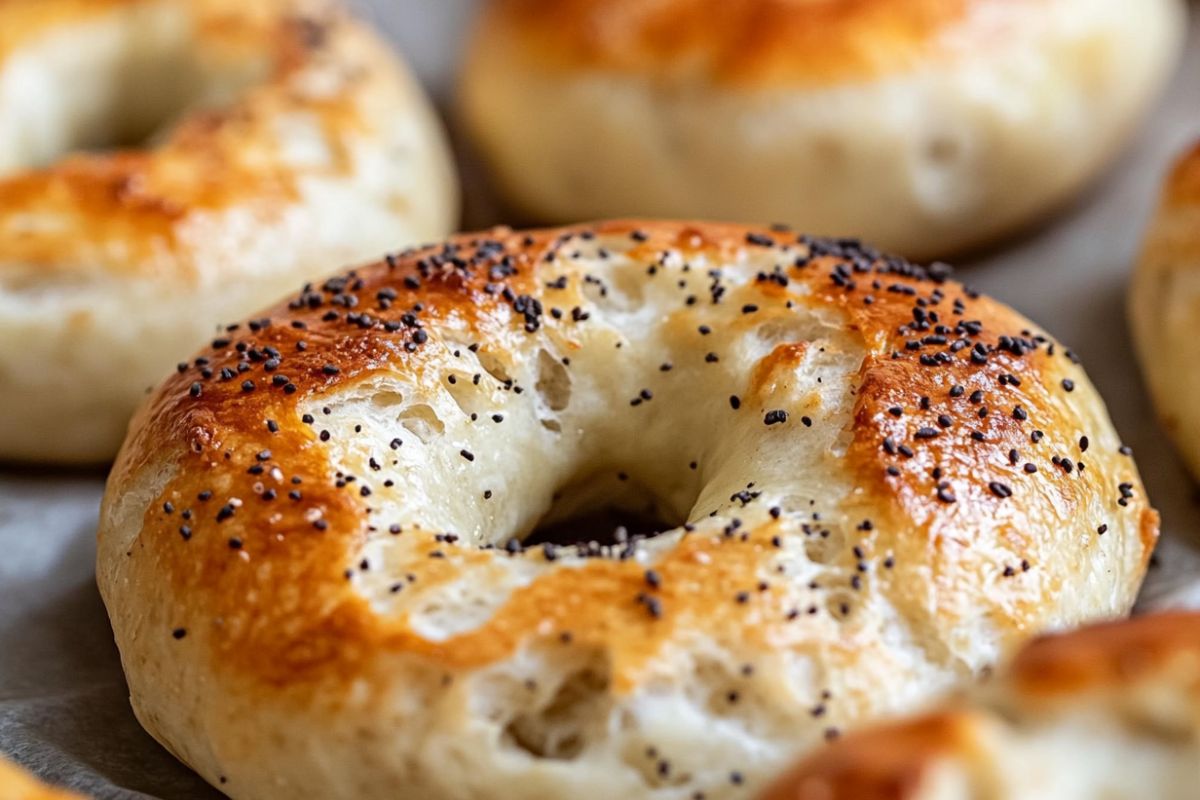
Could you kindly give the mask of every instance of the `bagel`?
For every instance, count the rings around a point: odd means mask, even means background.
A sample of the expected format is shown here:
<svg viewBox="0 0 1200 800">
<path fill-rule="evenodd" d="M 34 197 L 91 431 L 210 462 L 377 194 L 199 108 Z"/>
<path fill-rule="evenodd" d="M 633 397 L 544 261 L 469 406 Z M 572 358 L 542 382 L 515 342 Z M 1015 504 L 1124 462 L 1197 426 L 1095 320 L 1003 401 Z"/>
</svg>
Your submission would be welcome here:
<svg viewBox="0 0 1200 800">
<path fill-rule="evenodd" d="M 327 3 L 284 0 L 9 0 L 0 3 L 0 386 L 0 460 L 94 462 L 113 458 L 135 405 L 175 362 L 213 336 L 218 320 L 248 314 L 331 265 L 357 263 L 401 242 L 437 240 L 452 228 L 457 202 L 448 151 L 429 105 L 405 68 L 374 33 Z M 74 152 L 80 148 L 134 143 L 148 135 L 152 141 L 112 151 Z"/>
<path fill-rule="evenodd" d="M 46 785 L 42 783 L 19 767 L 0 757 L 0 800 L 83 800 L 78 795 Z"/>
<path fill-rule="evenodd" d="M 226 333 L 160 386 L 138 413 L 110 477 L 101 514 L 97 572 L 140 721 L 163 745 L 231 797 L 583 798 L 728 796 L 755 786 L 795 752 L 871 715 L 899 710 L 986 669 L 1034 633 L 1128 612 L 1157 535 L 1157 517 L 1095 391 L 1069 353 L 1012 310 L 948 280 L 943 267 L 921 268 L 854 243 L 730 225 L 629 221 L 525 233 L 499 229 L 400 254 L 325 281 Z M 658 533 L 587 534 L 578 517 L 606 506 L 651 516 Z"/>
<path fill-rule="evenodd" d="M 1194 476 L 1200 479 L 1200 412 L 1195 401 L 1200 389 L 1200 311 L 1200 199 L 1200 141 L 1177 161 L 1166 180 L 1157 213 L 1150 223 L 1140 257 L 1135 269 L 1129 301 L 1131 327 L 1142 371 L 1162 425 L 1175 442 L 1177 449 Z"/>
<path fill-rule="evenodd" d="M 786 222 L 818 234 L 857 236 L 912 258 L 938 257 L 989 242 L 1064 203 L 1108 163 L 1167 79 L 1184 39 L 1184 2 L 1175 0 L 824 0 L 490 0 L 468 48 L 459 91 L 461 117 L 505 201 L 534 221 L 557 222 L 624 215 Z"/>
<path fill-rule="evenodd" d="M 960 698 L 930 713 L 857 732 L 811 756 L 761 796 L 763 800 L 948 800 L 986 797 L 992 800 L 1088 800 L 1187 799 L 1196 795 L 1195 770 L 1200 757 L 1200 614 L 1176 612 L 1138 618 L 1035 641 L 1019 654 L 1004 676 L 969 698 Z"/>
</svg>

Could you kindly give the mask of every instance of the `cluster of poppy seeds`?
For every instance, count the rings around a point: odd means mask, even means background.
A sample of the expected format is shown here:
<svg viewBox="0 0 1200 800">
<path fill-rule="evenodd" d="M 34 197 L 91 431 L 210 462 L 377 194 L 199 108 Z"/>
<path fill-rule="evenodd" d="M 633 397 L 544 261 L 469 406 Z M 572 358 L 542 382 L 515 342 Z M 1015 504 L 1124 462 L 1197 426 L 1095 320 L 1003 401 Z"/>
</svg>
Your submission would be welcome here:
<svg viewBox="0 0 1200 800">
<path fill-rule="evenodd" d="M 1055 387 L 1044 386 L 1034 359 L 1077 359 L 1042 335 L 1027 330 L 994 332 L 967 313 L 979 295 L 950 283 L 946 266 L 920 267 L 879 253 L 852 240 L 815 239 L 780 228 L 745 234 L 744 248 L 774 250 L 777 263 L 754 277 L 762 297 L 739 305 L 744 316 L 778 305 L 820 301 L 878 309 L 883 301 L 910 304 L 906 320 L 891 332 L 890 352 L 868 359 L 910 362 L 933 376 L 858 399 L 856 438 L 878 436 L 865 446 L 880 452 L 884 488 L 906 476 L 939 504 L 1006 502 L 1021 495 L 1026 480 L 1077 480 L 1086 472 L 1090 439 L 1082 434 L 1072 451 L 1047 453 L 1033 412 L 1051 392 L 1072 393 L 1076 384 L 1065 378 Z M 388 256 L 383 265 L 308 285 L 289 303 L 286 322 L 265 318 L 227 327 L 205 354 L 179 366 L 177 404 L 199 404 L 220 414 L 257 413 L 255 441 L 307 429 L 321 443 L 333 436 L 312 413 L 290 419 L 299 401 L 354 378 L 369 363 L 400 362 L 429 346 L 479 354 L 483 342 L 449 345 L 438 336 L 439 310 L 446 304 L 500 315 L 507 306 L 510 323 L 530 336 L 541 336 L 546 326 L 588 326 L 595 309 L 555 305 L 554 296 L 569 287 L 575 273 L 545 275 L 564 261 L 613 257 L 606 248 L 582 247 L 596 235 L 583 229 L 552 238 L 481 236 Z M 330 529 L 323 507 L 306 503 L 305 489 L 313 474 L 289 474 L 273 448 L 259 445 L 246 453 L 222 452 L 224 461 L 243 461 L 254 491 L 217 496 L 215 487 L 192 498 L 173 497 L 162 503 L 162 516 L 173 521 L 181 546 L 241 515 L 250 501 L 288 505 L 316 536 Z M 837 529 L 810 509 L 762 508 L 763 526 L 729 518 L 715 537 L 722 545 L 783 548 L 785 531 L 776 521 L 788 514 L 815 554 Z M 601 558 L 633 561 L 645 536 L 619 531 L 609 541 L 547 542 L 530 548 L 514 537 L 495 550 L 512 558 Z M 690 264 L 665 248 L 645 254 L 645 280 L 660 280 L 677 273 L 681 307 L 723 303 L 730 287 L 721 268 L 708 269 L 706 298 L 689 291 Z M 873 569 L 893 570 L 896 556 L 888 552 L 873 558 L 865 541 L 848 548 L 855 562 L 842 586 L 810 582 L 810 591 L 836 590 L 825 607 L 839 620 L 852 614 L 852 604 L 839 593 L 861 591 Z M 671 613 L 663 573 L 643 566 L 631 580 L 630 602 L 651 623 Z M 380 454 L 370 457 L 370 477 L 337 473 L 334 487 L 365 499 L 398 485 L 387 469 L 396 459 Z M 428 557 L 440 560 L 455 548 L 492 545 L 466 541 L 451 532 L 429 532 L 410 524 L 372 520 L 367 530 L 429 537 Z M 989 477 L 958 474 L 939 460 L 968 441 L 996 447 L 995 458 L 977 448 L 971 455 Z M 728 595 L 735 606 L 779 602 L 764 579 Z M 751 481 L 729 501 L 758 515 L 761 494 Z M 785 408 L 763 408 L 761 421 L 768 428 L 788 425 L 798 414 Z M 628 395 L 631 413 L 655 399 L 654 386 L 632 386 Z M 777 608 L 777 618 L 790 623 L 820 613 L 821 606 Z M 493 380 L 517 395 L 526 389 L 511 378 L 476 371 L 469 381 Z M 470 414 L 472 421 L 492 426 L 502 444 L 504 413 Z M 650 249 L 651 236 L 638 230 L 625 233 L 632 245 L 631 258 Z M 230 557 L 244 557 L 257 541 L 228 537 Z M 745 395 L 731 394 L 715 399 L 731 414 L 742 413 Z M 999 577 L 1013 578 L 1037 566 L 1025 560 L 1003 566 Z M 599 276 L 583 275 L 583 287 L 606 297 L 609 288 Z M 663 361 L 658 371 L 663 382 L 683 373 L 676 359 Z M 290 489 L 284 498 L 254 479 L 267 474 Z M 809 284 L 813 301 L 784 291 L 798 279 Z M 1117 505 L 1129 505 L 1133 484 L 1113 486 Z M 702 364 L 718 364 L 721 353 L 696 345 Z M 825 692 L 811 716 L 826 718 L 830 696 Z M 719 341 L 709 324 L 694 329 L 701 340 Z M 668 777 L 672 764 L 656 752 L 658 775 Z M 396 594 L 418 579 L 410 574 L 389 587 Z M 477 454 L 464 448 L 457 454 L 469 469 Z M 861 536 L 877 529 L 869 518 L 856 525 Z M 397 452 L 405 443 L 395 437 L 381 447 Z M 563 645 L 573 642 L 571 630 L 556 633 Z M 743 691 L 730 689 L 728 703 L 738 703 Z M 775 567 L 785 585 L 789 579 L 782 561 Z M 515 286 L 542 286 L 541 297 Z M 1102 536 L 1109 525 L 1097 519 L 1092 526 Z M 797 416 L 804 428 L 814 425 L 810 415 Z M 174 627 L 170 635 L 184 640 L 187 630 Z M 701 526 L 687 523 L 683 535 L 694 534 Z M 728 781 L 741 784 L 741 772 L 733 771 Z M 365 572 L 372 566 L 365 558 L 355 568 Z M 488 488 L 484 500 L 503 502 Z M 449 375 L 450 386 L 467 377 Z"/>
</svg>

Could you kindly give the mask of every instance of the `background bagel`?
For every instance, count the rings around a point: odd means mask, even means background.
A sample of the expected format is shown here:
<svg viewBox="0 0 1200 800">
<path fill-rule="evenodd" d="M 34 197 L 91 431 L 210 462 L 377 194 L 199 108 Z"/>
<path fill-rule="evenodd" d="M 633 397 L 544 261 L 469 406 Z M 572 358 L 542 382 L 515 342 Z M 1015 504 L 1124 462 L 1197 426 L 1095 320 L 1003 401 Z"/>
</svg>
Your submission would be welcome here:
<svg viewBox="0 0 1200 800">
<path fill-rule="evenodd" d="M 1200 142 L 1178 160 L 1166 180 L 1156 216 L 1151 221 L 1133 279 L 1129 306 L 1131 325 L 1142 371 L 1161 421 L 1194 476 L 1200 477 L 1200 366 L 1200 190 Z"/>
<path fill-rule="evenodd" d="M 699 224 L 619 222 L 523 234 L 501 229 L 402 254 L 309 288 L 206 348 L 142 407 L 110 477 L 101 516 L 97 571 L 140 722 L 171 751 L 232 798 L 441 797 L 719 797 L 755 786 L 793 754 L 871 715 L 898 710 L 989 667 L 1034 633 L 1128 611 L 1157 535 L 1157 518 L 1095 392 L 1071 354 L 1010 309 L 929 271 L 847 241 L 814 240 L 785 231 Z M 641 540 L 533 546 L 529 531 L 605 501 L 656 515 L 666 532 Z"/>
<path fill-rule="evenodd" d="M 787 222 L 814 233 L 857 236 L 913 258 L 936 256 L 989 242 L 1062 203 L 1109 161 L 1164 82 L 1183 41 L 1183 3 L 1175 0 L 836 0 L 490 0 L 468 47 L 459 96 L 463 119 L 506 200 L 533 219 L 552 222 L 630 215 Z"/>
<path fill-rule="evenodd" d="M 0 386 L 0 459 L 98 461 L 114 455 L 136 402 L 177 360 L 213 335 L 221 315 L 245 315 L 316 272 L 376 255 L 391 245 L 440 237 L 453 226 L 457 204 L 450 160 L 431 109 L 402 64 L 374 34 L 326 2 L 242 0 L 11 0 L 0 4 Z M 80 148 L 135 142 L 171 119 L 150 145 L 104 153 L 61 154 Z"/>
<path fill-rule="evenodd" d="M 42 783 L 20 768 L 0 757 L 0 797 L 4 800 L 81 800 L 79 795 L 52 787 Z"/>
<path fill-rule="evenodd" d="M 997 800 L 1088 800 L 1101 797 L 1113 800 L 1188 798 L 1195 796 L 1195 769 L 1200 753 L 1200 614 L 1169 612 L 1037 640 L 1020 653 L 1002 677 L 972 698 L 949 703 L 941 710 L 855 733 L 802 763 L 761 796 L 767 800 L 949 800 L 985 797 Z"/>
</svg>

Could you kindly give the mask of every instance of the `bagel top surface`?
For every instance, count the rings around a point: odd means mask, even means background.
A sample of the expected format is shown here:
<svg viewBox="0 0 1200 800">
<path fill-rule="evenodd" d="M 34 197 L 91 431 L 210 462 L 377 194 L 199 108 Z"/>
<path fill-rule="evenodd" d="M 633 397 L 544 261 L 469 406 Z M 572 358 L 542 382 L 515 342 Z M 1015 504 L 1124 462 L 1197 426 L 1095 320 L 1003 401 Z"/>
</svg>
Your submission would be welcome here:
<svg viewBox="0 0 1200 800">
<path fill-rule="evenodd" d="M 1168 202 L 1174 204 L 1200 205 L 1200 140 L 1179 158 L 1169 176 L 1166 185 L 1166 197 Z"/>
<path fill-rule="evenodd" d="M 45 34 L 66 23 L 94 21 L 111 11 L 139 7 L 175 5 L 190 6 L 195 15 L 195 20 L 212 35 L 221 27 L 227 35 L 239 40 L 251 35 L 261 45 L 263 32 L 277 32 L 279 18 L 290 14 L 309 13 L 334 7 L 330 0 L 262 0 L 253 4 L 240 4 L 234 0 L 163 0 L 18 0 L 0 0 L 0 8 L 5 24 L 0 31 L 0 58 L 10 56 L 35 38 Z"/>
<path fill-rule="evenodd" d="M 350 724 L 427 760 L 365 770 L 384 788 L 402 779 L 436 797 L 516 775 L 524 761 L 495 753 L 550 755 L 538 775 L 587 796 L 656 789 L 671 797 L 689 787 L 751 783 L 792 751 L 869 714 L 901 707 L 994 662 L 1034 632 L 1129 610 L 1157 534 L 1157 518 L 1096 394 L 1072 356 L 1012 310 L 948 280 L 942 268 L 920 268 L 847 241 L 820 241 L 785 231 L 696 223 L 616 222 L 529 233 L 500 230 L 458 237 L 314 285 L 247 324 L 233 326 L 156 390 L 139 414 L 111 475 L 101 522 L 98 573 L 141 720 L 162 742 L 233 796 L 262 796 L 293 731 L 322 726 L 322 748 L 351 746 Z M 611 544 L 519 544 L 538 525 L 608 502 L 651 513 L 670 531 Z M 605 714 L 641 714 L 664 697 L 712 691 L 689 712 L 739 720 L 734 728 L 676 711 L 661 717 L 710 742 L 656 771 L 629 737 L 662 754 L 670 738 L 644 718 L 619 725 Z M 520 670 L 529 692 L 489 716 L 480 686 Z M 320 760 L 305 763 L 290 789 L 338 794 Z M 554 692 L 583 670 L 588 688 L 562 711 Z M 531 705 L 572 735 L 523 728 Z M 451 761 L 429 751 L 440 733 Z M 379 708 L 411 708 L 402 722 Z"/>
<path fill-rule="evenodd" d="M 1196 223 L 1200 218 L 1200 141 L 1197 141 L 1177 159 L 1165 177 L 1156 218 L 1151 223 L 1151 230 L 1142 259 L 1143 265 L 1149 272 L 1178 270 L 1188 272 L 1200 272 L 1200 234 L 1196 233 Z"/>
<path fill-rule="evenodd" d="M 1039 638 L 1021 651 L 1001 676 L 969 699 L 958 698 L 941 710 L 854 733 L 803 762 L 762 796 L 774 800 L 853 800 L 991 797 L 1002 799 L 1121 797 L 1183 798 L 1193 795 L 1197 731 L 1200 726 L 1200 614 L 1172 612 L 1090 627 L 1060 635 Z"/>
<path fill-rule="evenodd" d="M 863 80 L 902 71 L 919 64 L 959 56 L 1010 36 L 1014 26 L 1029 26 L 1031 13 L 1046 11 L 1047 0 L 710 0 L 491 0 L 483 24 L 500 26 L 529 47 L 530 54 L 562 67 L 611 69 L 632 72 L 667 81 L 694 78 L 733 83 L 815 85 Z"/>
<path fill-rule="evenodd" d="M 129 275 L 179 274 L 182 279 L 234 257 L 228 249 L 253 245 L 252 227 L 287 224 L 289 209 L 301 201 L 306 181 L 348 178 L 362 167 L 354 161 L 359 141 L 373 137 L 412 141 L 418 136 L 380 134 L 385 119 L 402 129 L 425 124 L 424 99 L 388 46 L 331 0 L 270 0 L 250 3 L 231 0 L 3 0 L 0 4 L 0 279 L 26 283 L 102 273 Z M 430 188 L 423 180 L 415 181 L 429 198 L 424 209 L 405 184 L 379 191 L 423 236 L 436 235 L 447 228 L 453 192 Z"/>
</svg>

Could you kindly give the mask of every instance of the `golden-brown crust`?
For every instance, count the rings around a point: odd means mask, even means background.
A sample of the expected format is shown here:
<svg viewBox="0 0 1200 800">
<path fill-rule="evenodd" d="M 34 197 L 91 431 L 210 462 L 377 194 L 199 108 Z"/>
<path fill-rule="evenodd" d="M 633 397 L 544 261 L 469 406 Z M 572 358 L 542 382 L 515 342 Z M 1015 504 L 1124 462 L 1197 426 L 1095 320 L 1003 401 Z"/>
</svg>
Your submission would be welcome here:
<svg viewBox="0 0 1200 800">
<path fill-rule="evenodd" d="M 492 0 L 481 25 L 502 26 L 531 47 L 530 51 L 558 66 L 615 69 L 668 79 L 701 75 L 712 80 L 745 83 L 823 85 L 900 72 L 953 51 L 950 34 L 959 33 L 974 15 L 990 16 L 990 25 L 980 29 L 987 39 L 1004 36 L 1004 7 L 1035 5 L 1038 0 L 997 3 L 992 0 L 836 0 L 829 2 L 793 0 Z"/>
<path fill-rule="evenodd" d="M 994 750 L 1001 746 L 995 739 L 988 741 L 988 727 L 999 724 L 988 708 L 997 702 L 1010 718 L 1027 712 L 1045 718 L 1059 708 L 1100 714 L 1114 698 L 1117 706 L 1138 696 L 1138 687 L 1155 686 L 1167 701 L 1185 708 L 1200 699 L 1200 613 L 1171 612 L 1091 626 L 1069 633 L 1042 637 L 1029 644 L 985 692 L 989 701 L 981 707 L 956 701 L 947 709 L 856 732 L 804 760 L 777 781 L 762 800 L 907 800 L 928 796 L 920 782 L 940 763 L 953 763 L 970 773 L 972 763 L 994 763 Z M 1059 761 L 1055 768 L 1069 772 L 1083 766 Z M 1085 749 L 1079 756 L 1087 760 L 1092 754 Z M 953 796 L 978 796 L 964 792 Z"/>
<path fill-rule="evenodd" d="M 232 0 L 189 0 L 193 21 L 204 38 L 223 37 L 222 47 L 243 48 L 262 48 L 267 36 L 280 36 L 280 20 L 289 18 L 294 22 L 305 17 L 321 18 L 337 7 L 337 0 L 261 0 L 249 6 Z M 24 0 L 0 0 L 0 18 L 5 22 L 0 31 L 0 63 L 20 48 L 41 37 L 51 33 L 64 24 L 90 20 L 112 10 L 145 4 L 147 0 Z M 293 48 L 293 41 L 274 42 L 273 47 Z"/>
<path fill-rule="evenodd" d="M 1190 149 L 1180 156 L 1174 165 L 1166 181 L 1163 199 L 1166 206 L 1179 205 L 1195 206 L 1200 204 L 1200 141 L 1197 141 Z"/>
<path fill-rule="evenodd" d="M 1151 221 L 1139 262 L 1135 291 L 1139 282 L 1148 288 L 1156 282 L 1169 280 L 1172 273 L 1186 274 L 1194 270 L 1194 265 L 1200 257 L 1200 236 L 1195 233 L 1197 222 L 1200 218 L 1200 140 L 1178 157 L 1164 179 L 1156 215 Z M 1148 322 L 1162 324 L 1162 310 L 1157 303 L 1155 308 L 1148 310 Z"/>
<path fill-rule="evenodd" d="M 133 2 L 133 0 L 57 0 L 50 2 L 31 3 L 24 0 L 0 0 L 0 16 L 5 22 L 0 28 L 0 63 L 16 49 L 31 39 L 42 35 L 64 22 L 86 19 L 118 5 Z"/>
<path fill-rule="evenodd" d="M 973 716 L 957 712 L 929 714 L 912 720 L 883 725 L 854 734 L 825 748 L 778 779 L 760 796 L 760 800 L 908 800 L 916 797 L 934 764 L 933 754 L 945 753 L 966 754 L 978 747 L 978 720 Z"/>
<path fill-rule="evenodd" d="M 1200 141 L 1181 154 L 1166 176 L 1154 217 L 1150 220 L 1132 280 L 1128 309 L 1133 336 L 1143 373 L 1161 423 L 1195 477 L 1200 475 L 1200 421 L 1195 412 L 1195 376 L 1197 303 L 1200 292 Z"/>
<path fill-rule="evenodd" d="M 0 757 L 0 800 L 81 800 L 79 795 L 43 784 L 34 777 L 20 768 Z"/>
<path fill-rule="evenodd" d="M 182 226 L 186 220 L 239 205 L 251 210 L 265 222 L 280 215 L 297 198 L 299 173 L 287 168 L 277 146 L 279 117 L 286 114 L 309 115 L 323 128 L 351 133 L 366 126 L 361 91 L 310 92 L 297 78 L 320 69 L 352 84 L 378 80 L 372 59 L 384 58 L 382 45 L 332 3 L 303 0 L 277 0 L 249 5 L 223 0 L 204 0 L 182 4 L 192 18 L 199 50 L 211 50 L 214 58 L 266 59 L 268 76 L 229 106 L 190 113 L 153 149 L 73 154 L 48 167 L 0 177 L 0 268 L 20 272 L 75 271 L 83 264 L 122 274 L 152 271 L 169 256 L 177 270 L 193 268 Z M 66 23 L 75 23 L 114 8 L 144 4 L 146 0 L 106 0 L 102 2 L 5 0 L 0 7 L 0 66 L 7 56 Z M 350 164 L 344 153 L 335 153 L 330 175 L 347 172 Z M 31 218 L 53 218 L 59 223 L 44 229 L 25 222 Z"/>
<path fill-rule="evenodd" d="M 134 546 L 138 560 L 166 573 L 174 595 L 200 619 L 221 621 L 211 634 L 216 670 L 293 689 L 310 681 L 349 681 L 379 652 L 419 654 L 449 670 L 495 663 L 532 639 L 554 640 L 566 630 L 582 646 L 594 643 L 611 653 L 615 687 L 636 685 L 647 662 L 681 630 L 727 631 L 748 643 L 792 638 L 782 615 L 770 614 L 773 587 L 738 605 L 728 599 L 754 582 L 775 525 L 769 521 L 739 538 L 689 537 L 659 559 L 664 619 L 624 601 L 644 588 L 644 569 L 634 562 L 595 560 L 568 572 L 549 572 L 514 593 L 491 619 L 470 632 L 434 642 L 416 633 L 405 618 L 383 618 L 345 579 L 343 568 L 367 533 L 366 501 L 333 480 L 317 429 L 300 422 L 298 408 L 331 389 L 389 369 L 420 375 L 428 358 L 421 328 L 402 320 L 420 302 L 419 324 L 435 331 L 451 322 L 504 349 L 526 333 L 529 318 L 513 307 L 522 296 L 538 296 L 545 256 L 580 234 L 638 237 L 631 253 L 651 264 L 664 249 L 731 257 L 737 250 L 789 243 L 807 255 L 784 270 L 793 287 L 808 287 L 811 304 L 843 310 L 868 353 L 858 376 L 853 439 L 845 461 L 861 487 L 850 510 L 886 529 L 863 544 L 889 594 L 915 597 L 931 591 L 928 625 L 957 625 L 980 613 L 974 587 L 988 586 L 990 624 L 1011 642 L 1039 627 L 1047 603 L 1055 603 L 1062 574 L 1063 548 L 1104 546 L 1104 537 L 1079 532 L 1129 517 L 1147 540 L 1126 545 L 1143 564 L 1157 531 L 1131 460 L 1119 454 L 1079 368 L 1014 312 L 929 272 L 848 243 L 829 243 L 765 229 L 705 224 L 614 222 L 529 233 L 504 231 L 458 236 L 447 245 L 410 252 L 316 288 L 221 338 L 157 390 L 138 417 L 109 481 L 109 501 L 115 503 L 143 470 L 175 455 L 177 474 L 147 510 Z M 422 558 L 410 567 L 423 585 L 442 582 L 497 555 L 460 544 L 451 559 Z M 261 500 L 263 466 L 302 487 L 303 502 Z M 784 298 L 783 287 L 766 278 L 755 285 L 765 300 Z M 1112 516 L 1079 521 L 1102 504 Z M 539 316 L 537 326 L 567 325 Z M 1088 454 L 1087 426 L 1098 445 Z M 1055 524 L 1072 534 L 1055 539 Z"/>
<path fill-rule="evenodd" d="M 1190 659 L 1200 666 L 1200 614 L 1185 612 L 1168 612 L 1144 616 L 1129 622 L 1114 622 L 1092 626 L 1067 635 L 1039 637 L 1021 651 L 1009 668 L 1008 680 L 1016 691 L 1034 703 L 1055 698 L 1064 698 L 1095 690 L 1120 690 L 1162 674 L 1176 659 Z"/>
<path fill-rule="evenodd" d="M 1200 142 L 1197 142 L 1176 160 L 1164 181 L 1156 217 L 1152 220 L 1140 259 L 1138 279 L 1157 278 L 1172 273 L 1190 273 L 1200 258 L 1200 236 L 1195 233 L 1200 214 Z M 1161 309 L 1154 309 L 1150 319 L 1161 313 Z"/>
</svg>

